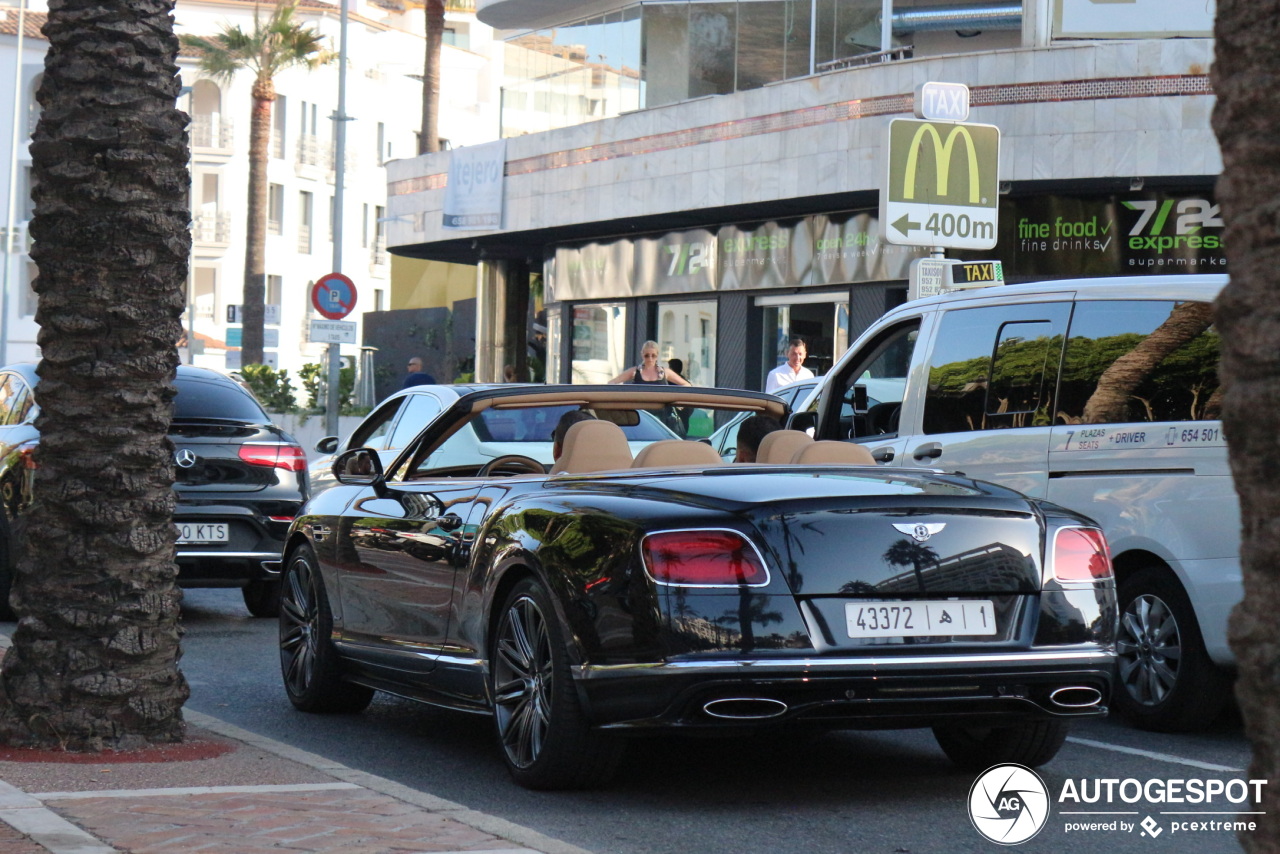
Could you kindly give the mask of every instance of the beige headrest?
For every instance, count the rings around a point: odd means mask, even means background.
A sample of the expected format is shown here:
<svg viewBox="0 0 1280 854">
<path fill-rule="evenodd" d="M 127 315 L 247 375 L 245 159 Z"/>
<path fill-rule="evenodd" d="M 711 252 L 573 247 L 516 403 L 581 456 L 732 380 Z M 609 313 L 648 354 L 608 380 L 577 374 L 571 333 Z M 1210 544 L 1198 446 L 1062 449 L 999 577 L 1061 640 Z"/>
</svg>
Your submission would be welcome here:
<svg viewBox="0 0 1280 854">
<path fill-rule="evenodd" d="M 806 433 L 796 430 L 776 430 L 765 435 L 761 441 L 756 456 L 756 462 L 780 464 L 790 463 L 797 452 L 803 447 L 813 443 L 812 438 Z"/>
<path fill-rule="evenodd" d="M 632 462 L 632 455 L 625 435 L 619 426 L 613 422 L 600 420 L 588 420 L 572 424 L 566 433 L 561 455 L 551 469 L 550 474 L 567 473 L 575 474 L 629 468 Z"/>
<path fill-rule="evenodd" d="M 869 450 L 860 444 L 840 441 L 824 441 L 813 442 L 798 450 L 791 461 L 796 464 L 834 464 L 875 465 L 876 463 Z"/>
<path fill-rule="evenodd" d="M 720 465 L 724 462 L 710 445 L 702 442 L 679 440 L 662 440 L 646 446 L 638 453 L 632 466 L 633 468 L 650 467 L 665 467 L 691 465 Z"/>
</svg>

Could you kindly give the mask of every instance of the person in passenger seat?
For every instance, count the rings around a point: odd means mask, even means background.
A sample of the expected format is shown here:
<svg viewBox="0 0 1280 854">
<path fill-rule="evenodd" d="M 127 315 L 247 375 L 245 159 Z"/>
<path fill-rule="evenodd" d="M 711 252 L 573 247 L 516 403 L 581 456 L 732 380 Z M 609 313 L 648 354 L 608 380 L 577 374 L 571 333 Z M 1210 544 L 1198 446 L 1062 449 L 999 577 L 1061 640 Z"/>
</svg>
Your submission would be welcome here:
<svg viewBox="0 0 1280 854">
<path fill-rule="evenodd" d="M 737 446 L 735 462 L 740 463 L 748 463 L 755 462 L 761 441 L 767 434 L 783 429 L 781 424 L 771 416 L 759 414 L 746 418 L 740 426 L 737 436 Z"/>
</svg>

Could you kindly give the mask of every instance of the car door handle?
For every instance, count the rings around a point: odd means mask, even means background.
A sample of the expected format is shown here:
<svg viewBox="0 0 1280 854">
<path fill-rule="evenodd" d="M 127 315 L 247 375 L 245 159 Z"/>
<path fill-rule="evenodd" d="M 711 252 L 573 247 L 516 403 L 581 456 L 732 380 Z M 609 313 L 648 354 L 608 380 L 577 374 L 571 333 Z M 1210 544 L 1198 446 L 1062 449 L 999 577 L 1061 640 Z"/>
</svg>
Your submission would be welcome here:
<svg viewBox="0 0 1280 854">
<path fill-rule="evenodd" d="M 921 461 L 938 458 L 942 455 L 943 451 L 941 444 L 937 443 L 927 443 L 916 448 L 913 453 L 913 458 L 917 461 Z"/>
<path fill-rule="evenodd" d="M 454 531 L 463 526 L 463 520 L 460 516 L 451 513 L 439 517 L 436 521 L 436 525 L 441 529 L 447 531 Z"/>
<path fill-rule="evenodd" d="M 896 455 L 892 447 L 877 448 L 871 452 L 873 459 L 880 463 L 887 463 L 892 462 Z"/>
</svg>

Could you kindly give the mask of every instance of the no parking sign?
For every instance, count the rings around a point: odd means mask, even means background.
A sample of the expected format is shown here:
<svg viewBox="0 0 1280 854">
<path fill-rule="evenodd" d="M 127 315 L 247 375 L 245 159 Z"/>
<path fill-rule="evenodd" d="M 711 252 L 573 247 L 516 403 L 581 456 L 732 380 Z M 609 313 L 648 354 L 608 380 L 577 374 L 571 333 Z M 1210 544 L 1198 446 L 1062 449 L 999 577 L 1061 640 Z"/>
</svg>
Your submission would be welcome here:
<svg viewBox="0 0 1280 854">
<path fill-rule="evenodd" d="M 311 300 L 313 305 L 323 317 L 333 320 L 338 320 L 348 315 L 354 309 L 357 299 L 356 287 L 350 278 L 340 273 L 335 272 L 326 275 L 317 280 L 311 292 Z"/>
</svg>

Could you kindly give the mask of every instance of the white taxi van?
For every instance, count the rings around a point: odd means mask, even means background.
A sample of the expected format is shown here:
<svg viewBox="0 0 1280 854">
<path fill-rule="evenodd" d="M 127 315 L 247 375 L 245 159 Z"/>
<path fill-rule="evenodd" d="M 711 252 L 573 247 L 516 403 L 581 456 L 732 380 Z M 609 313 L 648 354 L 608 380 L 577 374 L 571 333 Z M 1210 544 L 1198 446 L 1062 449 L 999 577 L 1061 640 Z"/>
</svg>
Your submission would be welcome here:
<svg viewBox="0 0 1280 854">
<path fill-rule="evenodd" d="M 1113 552 L 1121 615 L 1115 706 L 1145 729 L 1182 730 L 1199 727 L 1219 713 L 1228 696 L 1233 660 L 1227 641 L 1227 615 L 1242 593 L 1239 559 L 1239 509 L 1220 420 L 1219 337 L 1212 320 L 1212 303 L 1227 277 L 1186 275 L 1068 280 L 964 290 L 910 302 L 890 311 L 861 336 L 807 398 L 792 426 L 814 426 L 817 437 L 865 444 L 879 464 L 952 471 L 1011 487 L 1091 516 L 1103 526 Z M 865 386 L 875 382 L 879 403 L 867 407 Z M 883 389 L 898 384 L 901 399 L 885 401 Z"/>
</svg>

